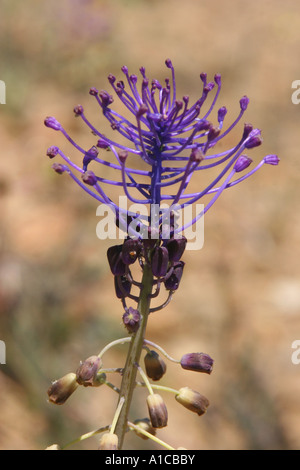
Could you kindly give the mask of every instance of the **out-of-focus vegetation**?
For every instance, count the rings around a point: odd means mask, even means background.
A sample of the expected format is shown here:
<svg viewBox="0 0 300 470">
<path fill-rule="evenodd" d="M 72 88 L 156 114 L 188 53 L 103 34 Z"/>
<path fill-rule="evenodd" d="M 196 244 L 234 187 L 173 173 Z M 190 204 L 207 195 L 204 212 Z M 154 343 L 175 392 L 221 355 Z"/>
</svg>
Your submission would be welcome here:
<svg viewBox="0 0 300 470">
<path fill-rule="evenodd" d="M 53 174 L 45 151 L 53 143 L 71 151 L 67 142 L 57 133 L 44 127 L 43 119 L 54 114 L 83 145 L 89 145 L 93 137 L 73 116 L 72 109 L 79 102 L 84 105 L 97 127 L 104 125 L 102 117 L 88 93 L 89 87 L 108 88 L 107 75 L 111 72 L 121 77 L 120 67 L 126 63 L 133 74 L 144 64 L 150 78 L 165 78 L 164 60 L 170 56 L 176 68 L 179 94 L 197 98 L 200 89 L 199 72 L 206 71 L 211 80 L 216 72 L 222 73 L 223 85 L 219 104 L 228 106 L 230 119 L 239 112 L 239 98 L 247 93 L 251 101 L 245 119 L 263 130 L 264 145 L 251 153 L 257 160 L 267 153 L 277 153 L 281 159 L 279 168 L 265 167 L 252 179 L 225 193 L 205 219 L 205 244 L 202 251 L 185 253 L 186 268 L 180 289 L 169 307 L 150 318 L 148 338 L 161 344 L 171 355 L 179 357 L 186 352 L 205 351 L 215 359 L 215 369 L 210 377 L 182 371 L 172 363 L 163 382 L 174 387 L 190 386 L 207 396 L 211 403 L 207 414 L 200 418 L 179 406 L 172 397 L 165 396 L 170 415 L 169 426 L 159 432 L 159 436 L 174 445 L 194 449 L 298 449 L 300 440 L 300 367 L 291 363 L 291 343 L 300 337 L 300 297 L 299 148 L 300 108 L 291 103 L 291 82 L 300 78 L 298 55 L 300 48 L 300 8 L 296 0 L 232 1 L 126 0 L 52 0 L 2 0 L 0 7 L 0 79 L 6 82 L 6 105 L 0 105 L 0 211 L 0 339 L 6 342 L 8 364 L 0 366 L 0 449 L 41 449 L 54 442 L 63 444 L 90 430 L 111 423 L 116 401 L 114 393 L 107 388 L 78 390 L 63 407 L 48 404 L 46 392 L 50 381 L 76 369 L 79 361 L 99 351 L 108 342 L 126 334 L 121 322 L 121 303 L 114 299 L 113 281 L 106 260 L 106 251 L 111 242 L 96 239 L 96 204 L 66 177 Z M 134 401 L 133 418 L 146 416 L 145 394 L 141 390 Z M 119 347 L 107 357 L 108 366 L 122 366 L 126 347 Z M 127 441 L 127 448 L 152 448 L 151 443 L 132 436 Z M 97 448 L 97 439 L 92 439 L 74 448 Z"/>
</svg>

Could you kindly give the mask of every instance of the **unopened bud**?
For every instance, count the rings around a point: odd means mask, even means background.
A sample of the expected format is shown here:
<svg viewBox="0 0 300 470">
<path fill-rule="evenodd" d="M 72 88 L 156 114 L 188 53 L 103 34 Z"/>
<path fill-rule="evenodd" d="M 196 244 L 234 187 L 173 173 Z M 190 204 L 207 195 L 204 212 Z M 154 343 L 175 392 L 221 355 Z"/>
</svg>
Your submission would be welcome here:
<svg viewBox="0 0 300 470">
<path fill-rule="evenodd" d="M 168 418 L 168 412 L 165 404 L 162 398 L 159 394 L 152 394 L 147 397 L 147 404 L 150 418 L 152 426 L 155 428 L 161 428 L 167 426 Z"/>
<path fill-rule="evenodd" d="M 213 359 L 207 354 L 201 352 L 199 353 L 193 353 L 185 354 L 181 359 L 180 363 L 182 368 L 188 370 L 210 374 L 212 372 L 213 366 Z"/>
<path fill-rule="evenodd" d="M 104 433 L 100 439 L 98 450 L 117 450 L 118 448 L 118 436 L 115 434 L 110 433 L 106 433 L 105 435 Z"/>
<path fill-rule="evenodd" d="M 110 267 L 112 274 L 119 276 L 125 275 L 126 267 L 122 259 L 122 245 L 115 245 L 107 249 L 107 256 Z"/>
<path fill-rule="evenodd" d="M 167 271 L 169 258 L 168 251 L 166 247 L 156 247 L 154 250 L 152 257 L 151 264 L 152 272 L 154 276 L 159 277 L 163 277 L 166 275 Z"/>
<path fill-rule="evenodd" d="M 100 357 L 94 355 L 90 357 L 81 363 L 78 368 L 76 372 L 77 383 L 86 387 L 91 386 L 97 386 L 100 384 L 95 380 L 98 372 L 102 365 Z"/>
<path fill-rule="evenodd" d="M 156 432 L 156 430 L 151 424 L 151 422 L 148 417 L 143 419 L 138 419 L 134 421 L 134 424 L 143 431 L 145 431 L 155 436 Z M 135 434 L 145 440 L 149 438 L 144 434 L 136 429 L 134 429 Z"/>
<path fill-rule="evenodd" d="M 209 405 L 209 400 L 204 396 L 188 387 L 184 387 L 179 390 L 179 393 L 174 397 L 178 402 L 191 411 L 196 413 L 200 416 L 206 412 Z"/>
<path fill-rule="evenodd" d="M 176 239 L 178 238 L 169 239 L 166 246 L 169 254 L 169 260 L 172 261 L 176 261 L 176 262 L 180 260 L 183 254 L 186 247 L 187 241 L 187 240 L 184 236 L 181 238 Z"/>
<path fill-rule="evenodd" d="M 144 360 L 146 371 L 148 377 L 155 381 L 160 380 L 163 375 L 165 374 L 166 370 L 166 366 L 165 362 L 164 362 L 156 351 L 150 350 L 145 356 Z"/>
<path fill-rule="evenodd" d="M 67 399 L 71 396 L 78 386 L 76 379 L 76 374 L 70 373 L 52 383 L 47 392 L 49 397 L 49 401 L 54 404 L 60 405 L 64 404 Z"/>
</svg>

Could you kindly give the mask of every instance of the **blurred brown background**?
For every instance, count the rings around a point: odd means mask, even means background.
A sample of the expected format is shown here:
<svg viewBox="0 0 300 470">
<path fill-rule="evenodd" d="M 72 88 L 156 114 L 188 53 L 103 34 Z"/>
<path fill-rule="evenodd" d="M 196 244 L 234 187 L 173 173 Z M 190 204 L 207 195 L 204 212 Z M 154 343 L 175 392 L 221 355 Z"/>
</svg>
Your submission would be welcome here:
<svg viewBox="0 0 300 470">
<path fill-rule="evenodd" d="M 45 153 L 49 145 L 60 145 L 68 152 L 71 148 L 61 135 L 44 127 L 43 119 L 53 114 L 82 145 L 94 144 L 91 133 L 73 117 L 73 105 L 83 104 L 99 130 L 105 122 L 88 92 L 90 86 L 109 89 L 106 76 L 111 72 L 121 77 L 120 67 L 125 64 L 133 74 L 144 64 L 150 78 L 162 79 L 168 74 L 163 61 L 170 56 L 176 69 L 179 97 L 187 93 L 195 100 L 200 92 L 199 72 L 206 71 L 210 80 L 216 72 L 222 73 L 223 83 L 219 106 L 226 105 L 234 117 L 239 112 L 239 98 L 247 93 L 251 101 L 244 120 L 263 130 L 264 145 L 250 154 L 258 160 L 268 153 L 277 153 L 281 159 L 279 167 L 264 166 L 254 177 L 225 193 L 205 218 L 205 244 L 202 251 L 185 253 L 186 268 L 180 289 L 169 306 L 151 317 L 147 338 L 162 345 L 172 356 L 179 357 L 186 352 L 205 351 L 215 359 L 214 373 L 208 376 L 180 370 L 172 363 L 162 383 L 175 388 L 190 386 L 207 396 L 211 403 L 208 413 L 200 418 L 178 405 L 172 396 L 164 395 L 169 411 L 169 426 L 157 434 L 175 447 L 183 446 L 189 449 L 298 449 L 300 442 L 300 367 L 291 363 L 292 342 L 300 337 L 300 286 L 299 151 L 300 107 L 291 103 L 291 82 L 300 78 L 300 8 L 298 0 L 229 0 L 102 0 L 25 0 L 0 0 L 0 79 L 6 82 L 6 105 L 0 105 L 0 209 L 0 339 L 6 342 L 7 365 L 0 365 L 0 449 L 42 449 L 56 441 L 63 445 L 81 434 L 111 422 L 117 397 L 107 388 L 78 390 L 62 408 L 47 403 L 46 391 L 51 381 L 77 368 L 78 361 L 96 353 L 108 342 L 126 335 L 121 320 L 122 310 L 120 302 L 114 299 L 113 281 L 106 262 L 106 251 L 111 242 L 96 239 L 96 203 L 66 177 L 55 174 Z M 138 390 L 131 418 L 146 417 L 145 392 Z M 126 345 L 107 355 L 107 366 L 122 366 Z M 130 449 L 158 447 L 129 435 L 125 447 Z M 97 449 L 98 438 L 94 438 L 74 447 L 78 449 Z"/>
</svg>

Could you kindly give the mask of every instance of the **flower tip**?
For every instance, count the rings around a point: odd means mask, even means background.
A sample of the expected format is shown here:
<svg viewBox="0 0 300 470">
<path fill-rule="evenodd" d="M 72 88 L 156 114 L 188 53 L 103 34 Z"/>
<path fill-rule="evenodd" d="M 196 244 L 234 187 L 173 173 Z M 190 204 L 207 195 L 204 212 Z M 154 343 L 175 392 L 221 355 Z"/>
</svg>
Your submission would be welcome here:
<svg viewBox="0 0 300 470">
<path fill-rule="evenodd" d="M 277 155 L 268 155 L 264 157 L 264 161 L 266 164 L 277 165 L 278 165 L 280 160 Z"/>
<path fill-rule="evenodd" d="M 93 186 L 97 183 L 97 178 L 93 171 L 87 170 L 82 176 L 82 181 L 88 185 Z"/>
<path fill-rule="evenodd" d="M 89 94 L 93 96 L 97 96 L 98 92 L 99 92 L 98 89 L 94 88 L 96 87 L 91 87 L 89 91 Z"/>
<path fill-rule="evenodd" d="M 63 174 L 66 170 L 66 167 L 63 165 L 59 163 L 54 163 L 52 166 L 52 168 L 55 172 L 59 174 Z"/>
<path fill-rule="evenodd" d="M 172 62 L 169 58 L 165 60 L 165 63 L 168 68 L 172 68 L 173 67 Z"/>
<path fill-rule="evenodd" d="M 245 111 L 247 109 L 249 102 L 249 98 L 247 96 L 243 96 L 240 100 L 240 106 L 242 111 Z"/>
<path fill-rule="evenodd" d="M 82 105 L 78 105 L 76 106 L 75 106 L 73 110 L 75 115 L 75 116 L 79 116 L 83 114 L 84 110 Z"/>
<path fill-rule="evenodd" d="M 61 124 L 53 117 L 49 117 L 51 116 L 47 117 L 46 118 L 44 121 L 45 126 L 51 128 L 55 130 L 61 130 L 62 128 Z"/>
<path fill-rule="evenodd" d="M 118 153 L 118 155 L 119 159 L 121 163 L 121 164 L 125 164 L 126 160 L 128 156 L 128 152 L 125 150 L 123 150 Z"/>
<path fill-rule="evenodd" d="M 251 164 L 253 160 L 249 157 L 245 155 L 241 155 L 237 160 L 234 166 L 234 170 L 237 172 L 240 172 L 246 169 Z"/>
<path fill-rule="evenodd" d="M 47 156 L 52 159 L 53 158 L 56 156 L 59 150 L 58 147 L 54 146 L 52 146 L 48 148 L 47 152 Z"/>
<path fill-rule="evenodd" d="M 215 73 L 214 79 L 216 84 L 219 86 L 221 85 L 221 74 L 217 73 L 216 75 Z"/>
</svg>

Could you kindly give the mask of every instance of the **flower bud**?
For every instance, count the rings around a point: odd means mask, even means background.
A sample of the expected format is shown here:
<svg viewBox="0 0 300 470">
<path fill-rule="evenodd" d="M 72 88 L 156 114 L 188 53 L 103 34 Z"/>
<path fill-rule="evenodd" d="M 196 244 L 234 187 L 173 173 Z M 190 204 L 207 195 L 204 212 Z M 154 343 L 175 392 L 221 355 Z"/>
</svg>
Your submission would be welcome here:
<svg viewBox="0 0 300 470">
<path fill-rule="evenodd" d="M 147 397 L 147 404 L 150 418 L 152 426 L 155 428 L 161 428 L 167 426 L 168 416 L 168 412 L 165 404 L 162 398 L 159 394 L 152 394 Z"/>
<path fill-rule="evenodd" d="M 156 351 L 151 350 L 145 355 L 144 360 L 146 371 L 148 377 L 155 381 L 160 380 L 163 375 L 165 374 L 166 370 L 166 366 L 165 362 L 164 362 Z"/>
<path fill-rule="evenodd" d="M 152 257 L 151 264 L 152 272 L 154 276 L 159 277 L 163 277 L 166 275 L 168 266 L 169 257 L 167 248 L 163 247 L 159 247 L 157 246 L 154 250 Z"/>
<path fill-rule="evenodd" d="M 178 402 L 191 411 L 196 413 L 200 416 L 204 414 L 209 406 L 209 402 L 207 398 L 198 392 L 194 391 L 188 387 L 184 387 L 179 390 L 179 393 L 174 397 Z"/>
<path fill-rule="evenodd" d="M 76 372 L 76 379 L 78 384 L 86 387 L 91 386 L 99 385 L 100 384 L 95 382 L 98 370 L 101 368 L 102 363 L 99 357 L 94 355 L 90 357 L 80 364 Z"/>
<path fill-rule="evenodd" d="M 175 261 L 175 262 L 179 261 L 183 254 L 186 247 L 187 241 L 188 240 L 184 237 L 180 238 L 169 239 L 166 246 L 168 251 L 170 261 Z"/>
<path fill-rule="evenodd" d="M 139 255 L 141 251 L 142 247 L 141 242 L 138 240 L 133 239 L 129 239 L 124 242 L 124 243 L 122 247 L 122 260 L 126 265 L 130 265 L 134 263 Z"/>
<path fill-rule="evenodd" d="M 115 245 L 107 249 L 107 256 L 110 267 L 112 274 L 116 275 L 121 276 L 125 274 L 126 267 L 123 261 L 122 260 L 122 245 Z"/>
<path fill-rule="evenodd" d="M 246 169 L 251 164 L 253 160 L 249 157 L 245 155 L 240 155 L 236 161 L 234 166 L 234 170 L 237 172 L 240 172 Z"/>
<path fill-rule="evenodd" d="M 54 404 L 60 405 L 64 404 L 67 399 L 71 396 L 78 386 L 76 379 L 76 374 L 70 373 L 52 383 L 47 392 L 49 397 L 49 401 Z"/>
<path fill-rule="evenodd" d="M 142 419 L 138 419 L 134 421 L 134 424 L 140 428 L 140 429 L 149 433 L 153 435 L 154 437 L 156 434 L 156 429 L 152 426 L 150 421 L 149 418 L 146 418 Z M 135 434 L 145 440 L 149 439 L 148 438 L 147 436 L 140 432 L 136 429 L 134 429 Z"/>
<path fill-rule="evenodd" d="M 273 155 L 268 155 L 264 157 L 264 161 L 266 164 L 277 165 L 278 165 L 278 164 L 280 160 L 277 155 L 271 154 Z"/>
<path fill-rule="evenodd" d="M 199 353 L 193 353 L 185 354 L 181 359 L 180 363 L 182 368 L 188 370 L 210 374 L 212 372 L 213 366 L 213 359 L 208 355 L 201 352 Z"/>
<path fill-rule="evenodd" d="M 118 448 L 118 436 L 115 434 L 109 433 L 105 433 L 107 434 L 103 434 L 100 439 L 98 450 L 117 450 Z"/>
<path fill-rule="evenodd" d="M 129 307 L 123 315 L 122 319 L 124 324 L 126 328 L 129 333 L 136 333 L 140 325 L 141 317 L 140 312 L 137 310 L 131 307 Z"/>
<path fill-rule="evenodd" d="M 45 126 L 51 128 L 55 130 L 61 130 L 62 128 L 61 124 L 55 119 L 57 118 L 51 117 L 47 117 L 44 121 Z"/>
<path fill-rule="evenodd" d="M 122 298 L 126 298 L 130 294 L 131 290 L 132 283 L 125 277 L 127 276 L 115 276 L 114 279 L 115 290 L 117 298 L 122 299 Z"/>
<path fill-rule="evenodd" d="M 185 263 L 181 261 L 174 263 L 174 266 L 170 268 L 169 272 L 165 278 L 164 282 L 166 290 L 169 290 L 174 291 L 178 289 L 181 279 L 183 272 L 183 270 Z"/>
</svg>

